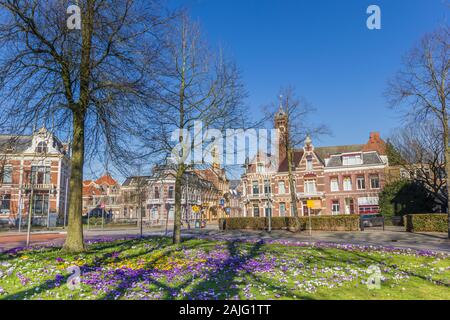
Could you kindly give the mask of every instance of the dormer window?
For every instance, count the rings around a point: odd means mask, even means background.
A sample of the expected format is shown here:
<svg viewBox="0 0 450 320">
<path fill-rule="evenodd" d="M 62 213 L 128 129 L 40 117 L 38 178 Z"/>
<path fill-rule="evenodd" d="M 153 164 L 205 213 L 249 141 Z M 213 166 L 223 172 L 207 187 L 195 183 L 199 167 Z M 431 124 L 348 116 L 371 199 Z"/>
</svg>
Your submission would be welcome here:
<svg viewBox="0 0 450 320">
<path fill-rule="evenodd" d="M 358 155 L 353 155 L 343 156 L 342 158 L 342 162 L 344 166 L 349 165 L 357 165 L 362 164 L 362 159 L 360 154 L 356 154 Z"/>
<path fill-rule="evenodd" d="M 48 151 L 47 143 L 43 141 L 41 142 L 39 142 L 35 150 L 35 152 L 40 154 L 45 153 L 49 152 Z"/>
</svg>

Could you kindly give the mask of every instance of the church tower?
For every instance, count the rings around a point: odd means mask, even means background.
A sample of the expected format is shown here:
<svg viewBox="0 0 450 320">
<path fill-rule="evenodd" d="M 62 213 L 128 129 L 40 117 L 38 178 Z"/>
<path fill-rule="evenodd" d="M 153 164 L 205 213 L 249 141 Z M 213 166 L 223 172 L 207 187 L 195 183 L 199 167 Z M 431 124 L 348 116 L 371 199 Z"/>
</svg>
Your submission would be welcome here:
<svg viewBox="0 0 450 320">
<path fill-rule="evenodd" d="M 279 140 L 278 145 L 278 159 L 279 163 L 282 163 L 286 157 L 287 154 L 286 149 L 286 143 L 288 131 L 288 117 L 281 104 L 280 102 L 280 106 L 279 109 L 275 114 L 274 120 L 275 124 L 275 129 L 278 129 Z"/>
</svg>

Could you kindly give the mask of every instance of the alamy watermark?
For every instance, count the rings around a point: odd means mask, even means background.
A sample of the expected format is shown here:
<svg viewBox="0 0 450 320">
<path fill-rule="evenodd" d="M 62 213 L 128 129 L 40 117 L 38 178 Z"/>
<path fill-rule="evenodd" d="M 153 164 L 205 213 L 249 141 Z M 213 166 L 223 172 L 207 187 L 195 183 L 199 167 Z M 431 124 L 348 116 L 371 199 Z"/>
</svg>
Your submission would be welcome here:
<svg viewBox="0 0 450 320">
<path fill-rule="evenodd" d="M 71 5 L 67 8 L 66 12 L 69 16 L 66 21 L 67 27 L 70 30 L 81 30 L 81 10 L 79 6 L 77 5 Z"/>
<path fill-rule="evenodd" d="M 370 265 L 366 271 L 366 273 L 370 274 L 366 282 L 367 288 L 370 290 L 376 289 L 380 289 L 381 287 L 381 279 L 382 277 L 380 268 L 376 265 Z"/>
<path fill-rule="evenodd" d="M 366 25 L 369 30 L 380 30 L 381 28 L 381 10 L 379 6 L 377 5 L 371 5 L 367 7 L 366 13 L 371 15 L 366 19 Z"/>
<path fill-rule="evenodd" d="M 67 269 L 68 272 L 72 273 L 67 280 L 67 287 L 71 290 L 76 290 L 80 289 L 81 285 L 81 272 L 79 267 L 77 266 L 71 266 L 67 268 Z"/>
</svg>

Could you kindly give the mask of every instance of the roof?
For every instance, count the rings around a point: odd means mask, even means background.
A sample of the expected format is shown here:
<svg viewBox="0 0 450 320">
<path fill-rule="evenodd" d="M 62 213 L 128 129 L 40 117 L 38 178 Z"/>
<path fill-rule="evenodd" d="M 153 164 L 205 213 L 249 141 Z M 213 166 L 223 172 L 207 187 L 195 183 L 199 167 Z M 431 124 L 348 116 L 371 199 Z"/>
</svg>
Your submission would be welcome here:
<svg viewBox="0 0 450 320">
<path fill-rule="evenodd" d="M 33 136 L 29 135 L 30 136 L 22 136 L 4 135 L 0 135 L 0 152 L 9 153 L 22 153 L 32 145 Z"/>
<path fill-rule="evenodd" d="M 115 180 L 108 174 L 106 174 L 95 181 L 96 184 L 101 185 L 109 185 L 111 186 L 116 185 L 118 184 L 116 180 Z"/>
<path fill-rule="evenodd" d="M 83 196 L 96 195 L 100 195 L 102 194 L 100 189 L 96 188 L 97 187 L 91 185 L 89 186 L 83 186 L 82 192 Z"/>
<path fill-rule="evenodd" d="M 294 158 L 293 156 L 294 166 L 295 166 L 299 163 L 303 155 L 303 150 L 294 150 Z M 280 164 L 278 170 L 278 172 L 288 172 L 288 161 L 286 156 Z"/>
<path fill-rule="evenodd" d="M 123 187 L 127 187 L 136 184 L 138 181 L 138 179 L 142 179 L 147 183 L 154 177 L 148 176 L 133 176 L 131 177 L 127 177 L 125 181 L 124 181 L 122 185 Z"/>
<path fill-rule="evenodd" d="M 382 161 L 376 152 L 377 151 L 374 151 L 370 152 L 364 152 L 362 155 L 363 165 L 378 164 L 382 164 L 383 162 Z M 332 155 L 330 159 L 327 164 L 327 167 L 336 167 L 343 166 L 342 160 L 342 156 L 340 155 Z"/>
<path fill-rule="evenodd" d="M 361 152 L 363 148 L 366 145 L 362 144 L 355 144 L 353 145 L 332 146 L 324 147 L 316 147 L 315 146 L 314 151 L 319 158 L 320 158 L 323 163 L 326 158 L 330 158 L 331 155 L 335 155 L 344 153 L 355 152 Z"/>
</svg>

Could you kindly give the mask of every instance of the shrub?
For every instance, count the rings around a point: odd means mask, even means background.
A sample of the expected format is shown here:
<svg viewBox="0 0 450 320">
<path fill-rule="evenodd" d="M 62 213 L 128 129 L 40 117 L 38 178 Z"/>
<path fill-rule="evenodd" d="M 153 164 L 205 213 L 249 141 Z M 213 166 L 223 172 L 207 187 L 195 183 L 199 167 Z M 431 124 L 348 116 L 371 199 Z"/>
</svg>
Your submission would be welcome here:
<svg viewBox="0 0 450 320">
<path fill-rule="evenodd" d="M 406 180 L 397 180 L 384 186 L 383 190 L 379 193 L 379 204 L 381 213 L 385 218 L 386 225 L 392 225 L 394 221 L 394 217 L 398 216 L 400 217 L 406 214 L 411 214 L 419 212 L 431 212 L 433 205 L 433 200 L 430 196 L 428 191 L 422 185 Z"/>
<path fill-rule="evenodd" d="M 334 231 L 359 231 L 359 215 L 338 215 L 336 216 L 317 216 L 311 217 L 311 230 Z M 219 226 L 220 230 L 237 230 L 241 229 L 264 230 L 268 228 L 268 218 L 264 217 L 241 217 L 239 218 L 225 218 L 219 219 Z M 288 230 L 292 231 L 309 230 L 309 217 L 272 217 L 272 223 L 271 221 L 272 230 Z"/>
<path fill-rule="evenodd" d="M 409 214 L 404 217 L 405 221 L 404 223 L 406 227 L 406 231 L 411 232 L 448 232 L 448 214 Z"/>
</svg>

